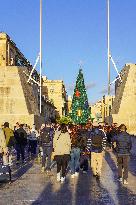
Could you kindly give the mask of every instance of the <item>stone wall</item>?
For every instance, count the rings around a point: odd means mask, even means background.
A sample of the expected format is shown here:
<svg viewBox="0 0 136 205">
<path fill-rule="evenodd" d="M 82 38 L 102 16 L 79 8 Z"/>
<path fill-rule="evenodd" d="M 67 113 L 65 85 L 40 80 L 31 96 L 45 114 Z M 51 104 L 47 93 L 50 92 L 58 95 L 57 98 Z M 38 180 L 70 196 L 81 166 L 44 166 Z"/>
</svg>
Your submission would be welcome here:
<svg viewBox="0 0 136 205">
<path fill-rule="evenodd" d="M 39 127 L 39 121 L 43 122 L 43 117 L 41 117 L 39 113 L 38 100 L 38 89 L 36 85 L 27 83 L 27 79 L 28 79 L 24 73 L 24 71 L 27 72 L 27 68 L 23 67 L 9 66 L 5 66 L 7 67 L 0 67 L 0 119 L 0 124 L 2 124 L 6 121 L 10 122 L 11 126 L 13 127 L 16 122 L 25 123 L 30 124 L 28 125 L 32 126 L 32 124 L 36 122 Z"/>
<path fill-rule="evenodd" d="M 126 124 L 129 133 L 132 134 L 136 134 L 136 93 L 136 65 L 134 64 L 127 64 L 125 68 L 121 71 L 124 71 L 121 73 L 123 82 L 117 87 L 116 88 L 116 93 L 115 100 L 113 106 L 112 114 L 113 122 L 117 122 L 119 124 L 123 123 Z"/>
</svg>

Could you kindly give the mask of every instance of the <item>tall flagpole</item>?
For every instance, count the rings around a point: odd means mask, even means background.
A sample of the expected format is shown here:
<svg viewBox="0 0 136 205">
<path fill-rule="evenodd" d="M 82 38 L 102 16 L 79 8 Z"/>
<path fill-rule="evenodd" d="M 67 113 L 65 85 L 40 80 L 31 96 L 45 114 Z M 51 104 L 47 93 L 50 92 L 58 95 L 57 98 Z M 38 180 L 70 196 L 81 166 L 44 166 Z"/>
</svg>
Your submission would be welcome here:
<svg viewBox="0 0 136 205">
<path fill-rule="evenodd" d="M 107 57 L 108 59 L 107 58 L 108 62 L 108 95 L 110 95 L 110 0 L 107 0 L 107 47 L 108 45 Z"/>
<path fill-rule="evenodd" d="M 40 115 L 42 111 L 42 109 L 41 111 L 42 103 L 42 0 L 40 0 Z"/>
</svg>

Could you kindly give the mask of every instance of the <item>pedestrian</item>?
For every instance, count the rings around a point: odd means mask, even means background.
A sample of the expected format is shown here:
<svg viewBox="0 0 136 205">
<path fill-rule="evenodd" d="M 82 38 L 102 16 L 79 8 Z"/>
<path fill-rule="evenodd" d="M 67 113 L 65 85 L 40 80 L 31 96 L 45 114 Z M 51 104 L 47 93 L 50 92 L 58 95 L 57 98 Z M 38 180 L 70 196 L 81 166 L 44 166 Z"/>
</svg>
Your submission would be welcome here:
<svg viewBox="0 0 136 205">
<path fill-rule="evenodd" d="M 107 146 L 108 150 L 111 150 L 112 146 L 112 139 L 111 126 L 106 126 L 105 128 L 106 132 L 107 142 Z"/>
<path fill-rule="evenodd" d="M 116 151 L 117 155 L 118 171 L 118 179 L 119 181 L 124 183 L 124 185 L 127 185 L 128 183 L 128 166 L 130 155 L 130 151 L 132 147 L 132 143 L 130 135 L 126 132 L 127 130 L 126 126 L 123 124 L 122 123 L 119 127 L 119 131 L 120 131 L 118 135 L 114 136 L 113 141 L 114 142 L 116 142 Z"/>
<path fill-rule="evenodd" d="M 23 124 L 17 125 L 20 123 L 17 123 L 16 126 L 14 134 L 16 142 L 17 159 L 16 165 L 17 164 L 19 164 L 20 158 L 21 155 L 22 163 L 26 162 L 24 161 L 25 159 L 25 147 L 27 144 L 27 134 L 25 130 L 23 128 Z"/>
<path fill-rule="evenodd" d="M 3 129 L 0 128 L 0 156 L 3 160 L 3 163 L 4 165 L 8 165 L 8 147 L 7 146 L 5 137 Z"/>
<path fill-rule="evenodd" d="M 95 127 L 92 132 L 89 138 L 88 139 L 87 146 L 87 150 L 90 151 L 91 151 L 91 166 L 94 177 L 95 176 L 99 178 L 101 176 L 101 172 L 103 159 L 103 154 L 105 153 L 103 153 L 106 147 L 106 137 L 101 129 L 100 131 L 98 127 Z"/>
<path fill-rule="evenodd" d="M 49 174 L 51 170 L 51 161 L 52 145 L 52 138 L 53 138 L 52 134 L 53 134 L 52 130 L 50 126 L 50 124 L 46 124 L 44 122 L 41 126 L 40 131 L 39 141 L 40 145 L 40 150 L 42 150 L 42 170 L 41 168 L 42 173 L 45 171 Z M 47 157 L 47 165 L 45 169 L 46 159 Z"/>
<path fill-rule="evenodd" d="M 60 131 L 56 131 L 54 137 L 53 141 L 54 157 L 55 162 L 56 160 L 57 166 L 57 181 L 61 181 L 62 184 L 64 182 L 66 177 L 66 173 L 68 165 L 70 159 L 71 145 L 71 141 L 70 136 L 67 130 L 67 128 L 65 124 L 61 124 L 61 129 Z"/>
<path fill-rule="evenodd" d="M 118 135 L 119 131 L 117 125 L 117 123 L 112 123 L 110 131 L 111 139 L 115 138 L 113 137 L 117 135 Z M 112 147 L 113 151 L 115 151 L 116 147 L 116 143 L 115 141 L 114 143 L 112 139 Z"/>
<path fill-rule="evenodd" d="M 80 124 L 78 131 L 78 135 L 80 143 L 80 169 L 84 172 L 82 173 L 87 173 L 88 169 L 88 155 L 86 151 L 87 144 L 87 140 L 89 136 L 89 134 L 88 125 L 82 124 L 81 126 Z"/>
<path fill-rule="evenodd" d="M 71 178 L 73 178 L 79 175 L 80 165 L 80 151 L 81 153 L 80 149 L 81 145 L 80 143 L 80 139 L 78 135 L 77 131 L 73 125 L 70 125 L 69 127 L 69 131 L 71 139 L 71 147 L 70 160 L 69 164 L 71 172 Z"/>
<path fill-rule="evenodd" d="M 3 129 L 6 141 L 6 144 L 8 149 L 8 153 L 9 165 L 12 165 L 12 151 L 15 146 L 15 139 L 13 130 L 10 128 L 9 127 L 9 123 L 7 122 L 4 123 L 4 128 Z"/>
<path fill-rule="evenodd" d="M 31 130 L 30 128 L 30 132 L 28 138 L 28 145 L 29 143 L 28 148 L 29 146 L 28 150 L 31 155 L 31 159 L 32 158 L 36 156 L 37 143 L 39 135 L 39 134 L 35 126 L 35 125 L 34 123 Z"/>
</svg>

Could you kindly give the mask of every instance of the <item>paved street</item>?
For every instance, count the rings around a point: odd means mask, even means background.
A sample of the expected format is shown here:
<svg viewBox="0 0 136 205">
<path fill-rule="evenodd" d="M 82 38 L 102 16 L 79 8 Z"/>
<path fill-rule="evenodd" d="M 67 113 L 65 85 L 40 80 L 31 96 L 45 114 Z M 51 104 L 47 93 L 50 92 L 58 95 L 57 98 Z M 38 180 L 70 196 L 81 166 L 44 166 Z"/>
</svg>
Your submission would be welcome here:
<svg viewBox="0 0 136 205">
<path fill-rule="evenodd" d="M 136 180 L 136 157 L 132 157 L 130 162 L 129 179 L 129 185 L 126 187 L 121 185 L 117 180 L 117 175 L 116 160 L 114 154 L 110 152 L 106 154 L 103 165 L 103 172 L 101 180 L 97 181 L 93 176 L 92 178 L 91 171 L 88 175 L 80 173 L 79 178 L 73 179 L 70 178 L 70 175 L 68 175 L 66 183 L 62 184 L 56 182 L 55 167 L 53 171 L 53 176 L 48 176 L 45 174 L 40 173 L 40 165 L 37 163 L 34 164 L 32 163 L 25 164 L 23 168 L 18 169 L 18 171 L 13 174 L 13 178 L 14 182 L 10 185 L 5 183 L 0 183 L 0 205 L 55 205 L 105 205 L 136 205 L 136 185 L 135 187 Z"/>
</svg>

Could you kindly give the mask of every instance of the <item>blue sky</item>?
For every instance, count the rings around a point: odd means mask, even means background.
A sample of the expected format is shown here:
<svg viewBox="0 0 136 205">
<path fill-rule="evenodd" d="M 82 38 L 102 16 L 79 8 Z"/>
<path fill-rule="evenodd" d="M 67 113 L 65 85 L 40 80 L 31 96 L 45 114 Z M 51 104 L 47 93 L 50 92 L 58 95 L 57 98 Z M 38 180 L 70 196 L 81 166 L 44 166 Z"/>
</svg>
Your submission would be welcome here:
<svg viewBox="0 0 136 205">
<path fill-rule="evenodd" d="M 107 43 L 106 39 L 107 35 L 106 24 L 107 20 L 106 7 L 106 0 L 43 0 L 43 73 L 50 79 L 63 79 L 67 87 L 74 84 L 79 70 L 79 62 L 83 61 L 83 68 L 85 83 L 90 85 L 91 88 L 87 90 L 89 101 L 93 102 L 102 97 L 104 89 L 107 87 Z M 36 58 L 39 51 L 39 0 L 5 0 L 0 2 L 0 30 L 7 33 L 12 39 L 30 62 L 34 64 Z M 136 11 L 135 13 L 136 4 L 136 0 L 110 0 L 110 22 L 111 26 L 110 30 L 111 44 L 111 52 L 114 59 L 120 71 L 125 63 L 136 63 Z M 113 67 L 111 67 L 111 78 L 114 79 L 116 75 Z M 72 94 L 72 92 L 69 88 L 67 93 Z"/>
</svg>

